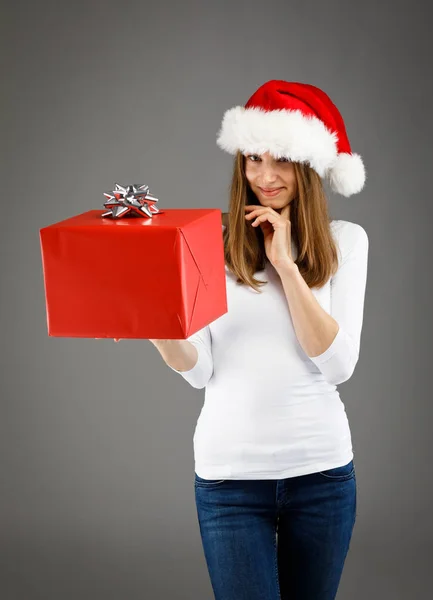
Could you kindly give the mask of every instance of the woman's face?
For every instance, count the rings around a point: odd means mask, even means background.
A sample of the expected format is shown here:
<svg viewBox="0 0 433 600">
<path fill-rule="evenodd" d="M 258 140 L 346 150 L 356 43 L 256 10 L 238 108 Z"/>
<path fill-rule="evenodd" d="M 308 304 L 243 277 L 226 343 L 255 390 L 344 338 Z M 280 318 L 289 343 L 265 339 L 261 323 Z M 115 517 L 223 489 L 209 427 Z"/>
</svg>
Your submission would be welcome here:
<svg viewBox="0 0 433 600">
<path fill-rule="evenodd" d="M 276 159 L 267 152 L 261 155 L 253 154 L 245 154 L 245 173 L 250 186 L 260 202 L 263 206 L 269 206 L 275 210 L 279 211 L 296 197 L 297 189 L 294 166 L 292 162 L 285 158 Z M 281 188 L 272 195 L 266 195 L 263 191 L 275 190 Z"/>
</svg>

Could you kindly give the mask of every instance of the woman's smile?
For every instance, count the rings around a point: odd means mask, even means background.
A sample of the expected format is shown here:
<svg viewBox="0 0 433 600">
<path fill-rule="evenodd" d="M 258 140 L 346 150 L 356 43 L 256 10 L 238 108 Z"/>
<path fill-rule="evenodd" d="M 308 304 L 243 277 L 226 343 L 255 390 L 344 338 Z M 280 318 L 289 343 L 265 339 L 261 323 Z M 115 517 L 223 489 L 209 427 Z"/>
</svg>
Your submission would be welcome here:
<svg viewBox="0 0 433 600">
<path fill-rule="evenodd" d="M 281 187 L 279 188 L 277 188 L 271 191 L 268 191 L 262 188 L 259 188 L 262 193 L 267 196 L 275 196 L 279 194 L 283 188 Z"/>
</svg>

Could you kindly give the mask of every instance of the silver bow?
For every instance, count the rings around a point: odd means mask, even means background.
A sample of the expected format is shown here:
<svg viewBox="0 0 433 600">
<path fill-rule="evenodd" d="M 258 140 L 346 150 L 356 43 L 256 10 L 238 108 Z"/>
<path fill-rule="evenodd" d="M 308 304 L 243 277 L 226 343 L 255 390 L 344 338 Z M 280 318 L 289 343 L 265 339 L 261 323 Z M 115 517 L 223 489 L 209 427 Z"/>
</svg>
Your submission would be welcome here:
<svg viewBox="0 0 433 600">
<path fill-rule="evenodd" d="M 105 217 L 121 218 L 130 213 L 134 213 L 140 216 L 152 217 L 154 214 L 164 212 L 153 206 L 158 199 L 150 194 L 149 186 L 145 184 L 130 184 L 125 186 L 115 183 L 113 192 L 104 192 L 104 196 L 108 199 L 104 204 L 105 208 L 110 208 L 110 210 L 100 216 Z"/>
</svg>

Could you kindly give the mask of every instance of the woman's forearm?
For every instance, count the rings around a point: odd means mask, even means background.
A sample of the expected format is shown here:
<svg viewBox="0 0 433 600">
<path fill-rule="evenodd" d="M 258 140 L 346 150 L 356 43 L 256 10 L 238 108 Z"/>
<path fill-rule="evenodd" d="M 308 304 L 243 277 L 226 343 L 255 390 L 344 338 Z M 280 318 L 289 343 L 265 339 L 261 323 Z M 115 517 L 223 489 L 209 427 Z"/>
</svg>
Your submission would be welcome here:
<svg viewBox="0 0 433 600">
<path fill-rule="evenodd" d="M 165 362 L 174 369 L 180 371 L 189 371 L 194 367 L 198 359 L 198 352 L 195 346 L 186 340 L 167 339 L 169 340 L 149 340 L 153 343 L 160 353 Z"/>
</svg>

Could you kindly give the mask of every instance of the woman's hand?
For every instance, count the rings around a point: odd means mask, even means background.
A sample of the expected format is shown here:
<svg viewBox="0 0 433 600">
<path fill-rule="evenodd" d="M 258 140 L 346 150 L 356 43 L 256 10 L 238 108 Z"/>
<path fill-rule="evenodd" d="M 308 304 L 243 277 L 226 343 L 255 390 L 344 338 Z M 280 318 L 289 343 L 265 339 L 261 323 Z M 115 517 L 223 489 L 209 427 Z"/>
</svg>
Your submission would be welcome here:
<svg viewBox="0 0 433 600">
<path fill-rule="evenodd" d="M 290 267 L 295 264 L 292 257 L 291 248 L 291 232 L 290 209 L 290 204 L 287 204 L 279 213 L 270 207 L 265 207 L 261 205 L 245 205 L 246 214 L 245 219 L 256 218 L 250 223 L 254 226 L 260 225 L 264 235 L 264 244 L 267 257 L 276 270 L 280 268 Z"/>
<path fill-rule="evenodd" d="M 162 342 L 165 340 L 153 339 L 149 339 L 149 341 L 153 343 L 155 345 L 156 342 Z M 112 339 L 116 342 L 121 342 L 119 341 L 123 338 L 114 338 Z M 107 339 L 105 338 L 94 338 L 97 339 Z"/>
<path fill-rule="evenodd" d="M 164 340 L 149 339 L 149 341 L 153 343 L 155 346 L 155 342 L 164 341 Z M 119 342 L 121 338 L 113 338 L 115 342 Z"/>
</svg>

